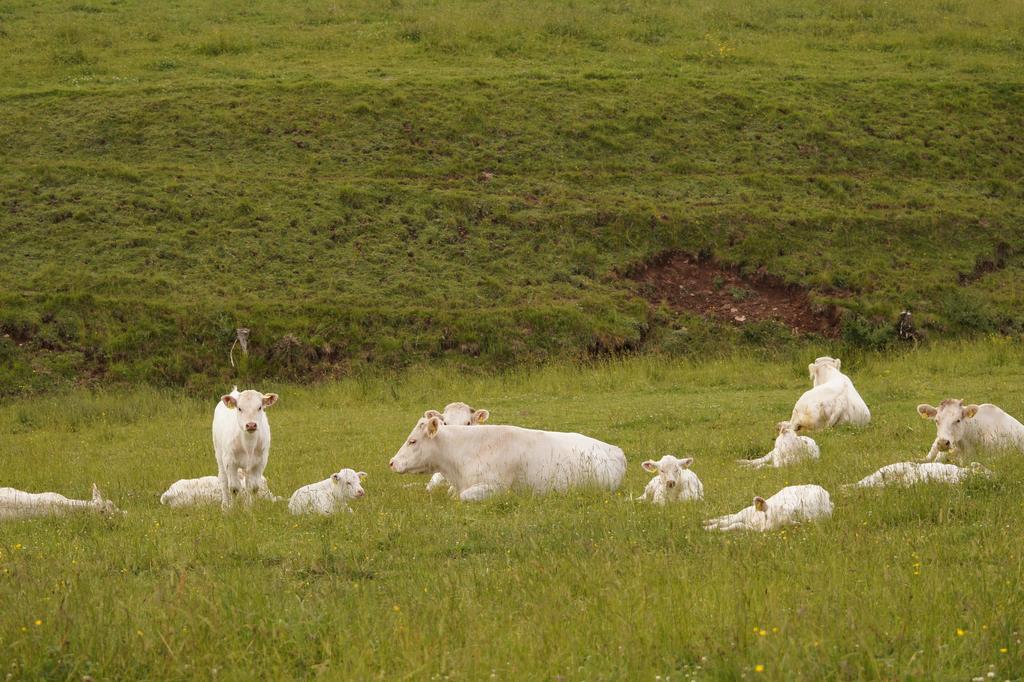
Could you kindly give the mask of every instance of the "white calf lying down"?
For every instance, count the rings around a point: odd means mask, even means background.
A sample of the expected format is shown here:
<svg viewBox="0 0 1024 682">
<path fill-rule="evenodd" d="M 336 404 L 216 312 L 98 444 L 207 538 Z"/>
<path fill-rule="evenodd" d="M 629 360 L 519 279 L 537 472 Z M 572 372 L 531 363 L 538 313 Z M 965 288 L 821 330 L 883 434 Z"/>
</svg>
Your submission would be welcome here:
<svg viewBox="0 0 1024 682">
<path fill-rule="evenodd" d="M 775 467 L 781 467 L 799 462 L 805 459 L 817 459 L 821 456 L 819 448 L 814 440 L 806 436 L 800 436 L 792 422 L 784 421 L 777 424 L 778 434 L 772 451 L 762 457 L 751 460 L 736 460 L 739 464 L 752 468 Z"/>
<path fill-rule="evenodd" d="M 818 358 L 807 367 L 814 387 L 804 393 L 795 404 L 790 421 L 801 430 L 812 430 L 825 428 L 844 423 L 856 425 L 867 425 L 870 420 L 870 411 L 849 378 L 840 371 L 841 360 L 825 356 Z"/>
<path fill-rule="evenodd" d="M 113 502 L 103 498 L 97 486 L 92 484 L 92 500 L 74 500 L 53 492 L 30 493 L 8 487 L 0 488 L 0 520 L 31 518 L 60 515 L 66 513 L 81 511 L 105 514 L 119 513 Z"/>
<path fill-rule="evenodd" d="M 183 479 L 175 482 L 160 497 L 160 503 L 173 508 L 210 505 L 222 503 L 222 487 L 218 476 L 206 476 L 194 479 Z M 280 502 L 282 498 L 275 496 L 269 489 L 266 477 L 261 478 L 256 494 L 256 498 L 267 500 L 271 502 Z M 244 470 L 239 469 L 239 479 L 242 483 L 242 491 L 248 490 Z"/>
<path fill-rule="evenodd" d="M 539 493 L 554 491 L 563 492 L 573 487 L 591 486 L 614 490 L 618 488 L 625 473 L 626 459 L 620 448 L 577 433 L 564 433 L 533 430 L 510 426 L 448 426 L 437 416 L 420 419 L 403 445 L 388 464 L 395 473 L 441 473 L 459 492 L 462 501 L 482 500 L 495 493 L 513 488 L 527 489 Z"/>
<path fill-rule="evenodd" d="M 991 476 L 992 472 L 977 462 L 972 462 L 969 466 L 961 468 L 955 465 L 933 462 L 901 462 L 885 466 L 854 484 L 843 486 L 844 490 L 855 488 L 878 487 L 893 485 L 909 486 L 919 483 L 943 483 L 956 484 L 973 475 Z"/>
<path fill-rule="evenodd" d="M 436 416 L 440 417 L 445 425 L 471 425 L 484 423 L 489 417 L 489 411 L 485 409 L 475 410 L 463 402 L 448 403 L 441 414 L 435 410 L 427 410 L 424 414 L 424 419 Z M 441 473 L 435 472 L 426 485 L 426 492 L 431 493 L 439 489 L 446 488 L 449 495 L 453 496 L 457 495 L 457 490 L 451 486 Z"/>
<path fill-rule="evenodd" d="M 670 455 L 665 455 L 659 461 L 648 460 L 641 463 L 644 469 L 657 475 L 649 481 L 638 501 L 648 501 L 662 506 L 668 502 L 703 499 L 703 485 L 695 473 L 689 468 L 693 462 L 693 458 L 686 458 L 680 459 Z"/>
<path fill-rule="evenodd" d="M 745 508 L 737 513 L 710 519 L 704 523 L 704 529 L 711 530 L 729 531 L 738 530 L 769 531 L 784 526 L 831 516 L 833 509 L 829 493 L 822 487 L 815 485 L 786 486 L 767 500 L 759 496 L 754 498 L 753 505 Z"/>
<path fill-rule="evenodd" d="M 993 404 L 964 405 L 962 400 L 946 399 L 941 402 L 937 408 L 927 404 L 918 405 L 917 410 L 922 418 L 936 421 L 937 437 L 924 461 L 943 461 L 947 452 L 953 452 L 959 456 L 969 456 L 979 450 L 1013 449 L 1024 452 L 1024 424 Z"/>
<path fill-rule="evenodd" d="M 361 485 L 361 481 L 368 474 L 345 468 L 322 481 L 304 486 L 295 491 L 289 501 L 289 511 L 293 514 L 317 513 L 327 515 L 343 510 L 353 512 L 348 505 L 349 500 L 365 496 L 365 492 Z"/>
</svg>

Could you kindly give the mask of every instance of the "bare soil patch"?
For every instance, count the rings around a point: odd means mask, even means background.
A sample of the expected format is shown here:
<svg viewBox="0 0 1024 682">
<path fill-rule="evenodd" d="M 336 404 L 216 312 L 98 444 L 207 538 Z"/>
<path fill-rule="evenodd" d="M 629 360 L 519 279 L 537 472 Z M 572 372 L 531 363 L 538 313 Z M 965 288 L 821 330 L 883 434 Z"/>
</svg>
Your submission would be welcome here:
<svg viewBox="0 0 1024 682">
<path fill-rule="evenodd" d="M 683 253 L 671 252 L 658 256 L 629 274 L 630 278 L 642 284 L 641 291 L 646 298 L 655 304 L 664 302 L 674 309 L 693 313 L 742 326 L 750 323 L 771 320 L 785 325 L 795 333 L 814 333 L 826 336 L 837 336 L 840 324 L 839 311 L 833 306 L 816 306 L 810 300 L 806 290 L 783 282 L 765 272 L 743 277 L 733 268 Z"/>
</svg>

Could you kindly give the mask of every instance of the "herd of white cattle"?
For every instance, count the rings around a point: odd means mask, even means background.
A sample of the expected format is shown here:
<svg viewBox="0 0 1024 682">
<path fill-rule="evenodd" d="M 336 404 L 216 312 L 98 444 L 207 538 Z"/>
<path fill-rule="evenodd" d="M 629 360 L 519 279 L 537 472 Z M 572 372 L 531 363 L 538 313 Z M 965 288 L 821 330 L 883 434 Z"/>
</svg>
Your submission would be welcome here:
<svg viewBox="0 0 1024 682">
<path fill-rule="evenodd" d="M 426 491 L 444 490 L 467 503 L 517 488 L 540 493 L 583 487 L 618 490 L 627 469 L 622 449 L 581 434 L 535 430 L 509 425 L 487 425 L 489 413 L 460 402 L 449 404 L 443 412 L 428 409 L 388 465 L 398 474 L 431 474 Z M 220 504 L 226 511 L 239 504 L 249 507 L 255 497 L 275 502 L 282 500 L 271 493 L 264 472 L 269 460 L 271 433 L 266 411 L 279 400 L 277 394 L 234 390 L 219 400 L 214 412 L 212 431 L 218 475 L 175 481 L 159 499 L 170 508 Z M 845 489 L 931 482 L 958 483 L 973 475 L 991 476 L 991 472 L 976 461 L 964 467 L 942 462 L 950 454 L 962 460 L 980 450 L 1024 450 L 1024 425 L 994 404 L 964 404 L 962 400 L 946 399 L 937 406 L 918 405 L 918 414 L 937 423 L 937 436 L 923 462 L 899 462 L 884 467 Z M 762 457 L 738 462 L 749 468 L 782 467 L 820 457 L 820 448 L 811 437 L 799 434 L 843 424 L 868 425 L 872 414 L 847 375 L 841 372 L 841 360 L 822 356 L 808 366 L 812 387 L 797 400 L 789 420 L 780 422 L 774 448 Z M 833 507 L 829 492 L 818 485 L 787 486 L 767 499 L 756 495 L 752 505 L 738 512 L 705 521 L 705 529 L 763 531 L 831 516 Z M 111 514 L 120 512 L 94 485 L 92 500 L 73 500 L 53 492 L 29 493 L 12 488 L 0 488 L 0 519 L 28 518 L 83 511 Z M 662 505 L 704 499 L 704 486 L 692 468 L 693 458 L 666 457 L 641 462 L 644 470 L 654 474 L 637 501 Z M 345 468 L 320 481 L 294 491 L 287 506 L 292 514 L 330 514 L 352 510 L 348 503 L 366 494 L 361 484 L 367 473 Z"/>
</svg>

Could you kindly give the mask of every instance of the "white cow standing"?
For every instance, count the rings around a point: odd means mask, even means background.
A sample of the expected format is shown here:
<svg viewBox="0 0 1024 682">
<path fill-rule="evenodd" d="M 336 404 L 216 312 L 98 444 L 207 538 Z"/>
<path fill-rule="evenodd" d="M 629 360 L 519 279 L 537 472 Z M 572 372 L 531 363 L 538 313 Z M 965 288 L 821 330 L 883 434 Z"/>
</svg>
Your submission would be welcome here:
<svg viewBox="0 0 1024 682">
<path fill-rule="evenodd" d="M 484 423 L 489 417 L 489 411 L 485 409 L 475 410 L 464 402 L 455 402 L 447 404 L 442 413 L 435 410 L 429 410 L 424 413 L 425 418 L 440 416 L 446 425 L 471 425 Z M 448 482 L 440 472 L 434 472 L 432 476 L 426 485 L 426 492 L 431 493 L 446 486 L 449 494 L 453 496 L 458 493 Z"/>
<path fill-rule="evenodd" d="M 361 484 L 362 479 L 368 475 L 364 472 L 357 472 L 348 468 L 344 468 L 322 481 L 304 486 L 295 491 L 289 501 L 289 511 L 294 515 L 313 513 L 328 515 L 340 511 L 353 512 L 347 503 L 351 500 L 362 497 L 366 494 Z"/>
<path fill-rule="evenodd" d="M 625 473 L 626 459 L 620 448 L 577 433 L 548 432 L 504 425 L 447 426 L 439 415 L 420 419 L 403 445 L 388 464 L 397 473 L 440 472 L 459 492 L 462 501 L 482 500 L 498 492 L 515 488 L 524 488 L 536 492 L 561 491 L 588 485 L 613 490 L 618 488 Z"/>
<path fill-rule="evenodd" d="M 777 468 L 793 464 L 806 459 L 818 459 L 820 455 L 820 449 L 814 440 L 806 436 L 797 435 L 797 429 L 791 421 L 784 421 L 777 424 L 778 434 L 773 448 L 767 455 L 751 460 L 736 460 L 739 464 L 752 468 L 773 467 Z"/>
<path fill-rule="evenodd" d="M 658 474 L 648 482 L 643 493 L 636 501 L 648 501 L 658 505 L 664 505 L 668 502 L 696 500 L 703 500 L 703 486 L 698 477 L 690 468 L 694 460 L 690 457 L 680 459 L 672 455 L 665 455 L 659 461 L 647 460 L 640 465 L 647 471 Z"/>
<path fill-rule="evenodd" d="M 833 506 L 828 491 L 817 485 L 786 486 L 767 500 L 759 496 L 755 497 L 751 506 L 744 508 L 740 512 L 711 519 L 704 523 L 705 530 L 732 531 L 736 530 L 769 531 L 785 526 L 832 516 Z"/>
<path fill-rule="evenodd" d="M 218 476 L 207 476 L 193 479 L 183 479 L 175 482 L 160 496 L 160 503 L 173 508 L 210 505 L 222 502 L 223 497 L 221 484 Z M 269 489 L 267 480 L 265 476 L 260 482 L 256 494 L 258 498 L 278 503 L 282 498 L 275 496 Z M 244 470 L 239 469 L 239 480 L 243 483 L 242 488 L 247 489 Z"/>
<path fill-rule="evenodd" d="M 937 408 L 927 404 L 918 405 L 917 410 L 922 418 L 932 420 L 936 423 L 937 435 L 925 460 L 941 462 L 950 451 L 960 456 L 969 456 L 979 450 L 991 450 L 1008 449 L 1024 451 L 1024 424 L 993 404 L 963 404 L 963 400 L 947 399 L 941 402 Z"/>
<path fill-rule="evenodd" d="M 212 433 L 222 493 L 222 508 L 229 509 L 234 503 L 235 499 L 242 490 L 243 482 L 238 473 L 241 468 L 245 475 L 244 483 L 248 493 L 245 498 L 247 504 L 251 503 L 252 495 L 257 493 L 268 461 L 271 442 L 271 431 L 265 410 L 277 402 L 279 395 L 272 393 L 266 394 L 253 390 L 239 391 L 235 386 L 230 394 L 222 396 L 215 409 L 212 428 Z"/>
<path fill-rule="evenodd" d="M 871 418 L 870 411 L 847 375 L 840 372 L 841 360 L 825 356 L 817 358 L 808 368 L 813 387 L 800 397 L 794 407 L 790 421 L 800 430 L 814 430 L 830 427 L 844 423 L 860 426 L 868 424 Z"/>
<path fill-rule="evenodd" d="M 844 491 L 854 488 L 881 487 L 891 485 L 909 486 L 921 483 L 943 483 L 954 484 L 959 483 L 974 475 L 990 477 L 993 473 L 978 462 L 973 462 L 967 467 L 959 467 L 955 465 L 935 462 L 901 462 L 885 466 L 854 484 L 843 486 Z"/>
<path fill-rule="evenodd" d="M 109 515 L 120 512 L 112 501 L 104 499 L 96 484 L 92 485 L 92 500 L 75 500 L 53 492 L 31 493 L 8 487 L 0 488 L 0 520 L 9 520 L 55 516 L 73 512 L 90 512 Z"/>
</svg>

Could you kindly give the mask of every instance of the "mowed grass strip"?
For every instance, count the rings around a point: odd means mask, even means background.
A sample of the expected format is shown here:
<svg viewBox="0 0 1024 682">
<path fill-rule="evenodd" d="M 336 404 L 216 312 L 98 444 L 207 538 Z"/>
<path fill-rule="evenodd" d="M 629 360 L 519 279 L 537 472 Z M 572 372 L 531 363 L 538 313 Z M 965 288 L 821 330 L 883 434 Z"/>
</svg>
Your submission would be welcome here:
<svg viewBox="0 0 1024 682">
<path fill-rule="evenodd" d="M 117 519 L 79 517 L 0 524 L 0 658 L 13 678 L 80 678 L 307 677 L 366 678 L 645 679 L 655 678 L 964 679 L 994 672 L 999 680 L 1024 676 L 1021 642 L 1023 548 L 1017 530 L 1024 487 L 1024 460 L 1018 452 L 979 457 L 998 476 L 961 485 L 840 494 L 838 488 L 892 462 L 921 458 L 934 438 L 934 426 L 916 416 L 915 405 L 948 397 L 994 402 L 1020 417 L 1024 356 L 1016 345 L 999 339 L 973 344 L 949 344 L 895 356 L 850 356 L 843 363 L 874 413 L 870 427 L 816 433 L 822 460 L 779 470 L 747 471 L 733 461 L 770 450 L 776 423 L 809 384 L 803 354 L 767 361 L 741 355 L 700 364 L 647 359 L 511 372 L 492 378 L 468 378 L 444 366 L 307 388 L 296 385 L 259 385 L 282 395 L 270 415 L 275 440 L 267 473 L 272 489 L 282 496 L 345 465 L 367 471 L 367 497 L 354 503 L 355 513 L 326 518 L 291 518 L 283 505 L 258 504 L 252 512 L 224 515 L 216 508 L 171 512 L 156 500 L 171 481 L 215 472 L 209 429 L 215 395 L 203 400 L 151 389 L 67 393 L 6 403 L 0 410 L 0 484 L 85 497 L 93 480 L 128 513 Z M 395 476 L 386 466 L 423 410 L 458 398 L 491 410 L 493 422 L 586 433 L 624 447 L 630 466 L 619 493 L 581 492 L 543 497 L 512 493 L 473 506 L 423 492 L 424 476 Z M 787 484 L 813 483 L 831 490 L 837 510 L 830 521 L 764 534 L 711 534 L 700 529 L 702 519 L 739 509 Z M 632 502 L 648 479 L 639 462 L 664 453 L 692 454 L 707 500 L 660 509 Z"/>
<path fill-rule="evenodd" d="M 236 327 L 252 328 L 251 377 L 283 380 L 350 375 L 365 365 L 397 368 L 446 356 L 493 367 L 648 348 L 696 356 L 718 347 L 770 346 L 787 336 L 779 327 L 738 330 L 648 306 L 624 272 L 667 249 L 703 254 L 750 273 L 767 273 L 810 290 L 814 304 L 844 308 L 842 335 L 855 348 L 891 345 L 896 315 L 909 307 L 919 328 L 936 336 L 1021 330 L 1022 231 L 1024 10 L 1011 3 L 764 0 L 760 2 L 563 3 L 531 0 L 507 7 L 495 2 L 205 3 L 4 0 L 0 8 L 0 245 L 0 393 L 31 393 L 68 381 L 181 386 L 207 391 L 231 378 L 225 356 Z"/>
</svg>

